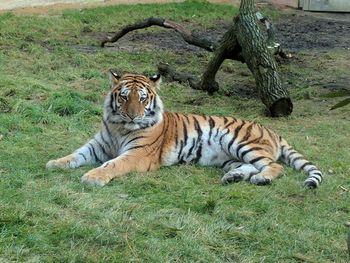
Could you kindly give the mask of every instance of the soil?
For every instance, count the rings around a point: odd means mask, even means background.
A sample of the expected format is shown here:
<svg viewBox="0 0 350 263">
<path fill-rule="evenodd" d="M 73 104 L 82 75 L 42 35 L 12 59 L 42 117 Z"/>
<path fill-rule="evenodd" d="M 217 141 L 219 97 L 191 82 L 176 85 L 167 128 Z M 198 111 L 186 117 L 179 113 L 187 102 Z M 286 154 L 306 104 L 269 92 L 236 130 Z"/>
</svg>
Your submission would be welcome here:
<svg viewBox="0 0 350 263">
<path fill-rule="evenodd" d="M 350 49 L 350 14 L 344 13 L 314 13 L 295 10 L 278 21 L 274 21 L 277 32 L 277 39 L 285 51 L 295 52 L 303 50 L 309 50 L 326 51 L 336 48 L 343 48 Z M 206 52 L 201 49 L 190 45 L 183 40 L 180 35 L 170 30 L 163 29 L 164 31 L 153 32 L 149 29 L 131 32 L 122 38 L 117 43 L 105 45 L 109 48 L 132 51 L 136 49 L 141 50 L 153 50 L 155 49 L 168 50 L 179 53 L 192 52 Z M 200 31 L 200 27 L 195 26 L 194 33 L 214 41 L 220 39 L 222 35 L 226 32 L 230 25 L 229 23 L 222 21 L 216 21 L 213 27 L 203 32 Z"/>
<path fill-rule="evenodd" d="M 276 27 L 278 34 L 278 39 L 285 49 L 293 51 L 316 49 L 320 51 L 326 51 L 335 48 L 345 48 L 350 49 L 350 14 L 344 13 L 310 13 L 299 11 L 281 20 L 276 22 Z"/>
</svg>

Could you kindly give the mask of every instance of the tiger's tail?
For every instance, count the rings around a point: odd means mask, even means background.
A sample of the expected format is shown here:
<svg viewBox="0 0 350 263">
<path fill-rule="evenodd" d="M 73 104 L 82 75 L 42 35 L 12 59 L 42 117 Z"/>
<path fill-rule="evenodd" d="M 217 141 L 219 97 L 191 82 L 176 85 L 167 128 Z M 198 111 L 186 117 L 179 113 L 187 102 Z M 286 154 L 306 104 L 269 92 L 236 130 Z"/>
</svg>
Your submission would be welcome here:
<svg viewBox="0 0 350 263">
<path fill-rule="evenodd" d="M 304 182 L 304 186 L 310 188 L 317 188 L 321 183 L 323 179 L 323 176 L 321 171 L 301 154 L 295 150 L 283 139 L 281 141 L 281 159 L 284 163 L 297 170 L 301 170 L 305 171 L 308 175 L 307 179 Z"/>
</svg>

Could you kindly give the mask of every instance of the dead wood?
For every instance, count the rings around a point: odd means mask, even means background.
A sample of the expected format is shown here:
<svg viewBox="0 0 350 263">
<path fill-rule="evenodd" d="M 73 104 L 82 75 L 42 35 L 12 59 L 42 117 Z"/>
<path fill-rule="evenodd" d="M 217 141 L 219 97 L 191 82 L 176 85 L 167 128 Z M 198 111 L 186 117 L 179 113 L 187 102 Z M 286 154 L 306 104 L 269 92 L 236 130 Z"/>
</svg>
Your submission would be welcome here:
<svg viewBox="0 0 350 263">
<path fill-rule="evenodd" d="M 181 83 L 188 83 L 192 89 L 201 89 L 201 83 L 198 77 L 188 73 L 184 73 L 178 72 L 172 67 L 168 64 L 162 62 L 158 64 L 158 71 L 162 76 L 164 78 L 169 81 L 175 81 Z"/>
<path fill-rule="evenodd" d="M 108 37 L 108 36 L 103 39 L 101 43 L 101 47 L 104 47 L 106 43 L 113 43 L 117 41 L 129 32 L 139 29 L 147 28 L 152 26 L 156 26 L 173 29 L 174 31 L 178 32 L 185 41 L 190 44 L 204 49 L 211 52 L 216 49 L 217 44 L 207 39 L 196 36 L 186 29 L 181 25 L 172 21 L 163 18 L 157 17 L 151 17 L 139 22 L 126 26 L 116 33 L 115 33 L 113 37 Z"/>
</svg>

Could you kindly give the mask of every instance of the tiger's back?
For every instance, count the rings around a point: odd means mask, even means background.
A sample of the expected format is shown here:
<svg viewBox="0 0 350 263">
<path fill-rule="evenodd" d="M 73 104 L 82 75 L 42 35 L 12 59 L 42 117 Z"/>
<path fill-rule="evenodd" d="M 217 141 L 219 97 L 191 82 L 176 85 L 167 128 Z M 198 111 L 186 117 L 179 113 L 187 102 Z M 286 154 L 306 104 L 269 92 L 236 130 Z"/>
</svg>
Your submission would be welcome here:
<svg viewBox="0 0 350 263">
<path fill-rule="evenodd" d="M 142 172 L 157 169 L 161 166 L 182 163 L 197 163 L 203 165 L 213 165 L 222 167 L 226 172 L 222 179 L 223 184 L 244 180 L 261 185 L 269 183 L 280 174 L 283 168 L 277 161 L 280 160 L 296 169 L 305 171 L 309 174 L 303 185 L 315 188 L 322 182 L 322 174 L 315 166 L 296 151 L 282 138 L 270 129 L 264 127 L 257 123 L 238 119 L 231 117 L 222 117 L 164 112 L 162 102 L 157 94 L 156 89 L 160 82 L 159 76 L 148 78 L 142 75 L 132 74 L 127 74 L 120 77 L 112 73 L 112 90 L 106 97 L 101 131 L 91 140 L 72 154 L 57 160 L 50 161 L 46 167 L 77 167 L 83 164 L 101 162 L 101 166 L 90 171 L 82 177 L 82 181 L 90 184 L 103 185 L 115 177 L 120 176 L 132 171 Z"/>
<path fill-rule="evenodd" d="M 238 143 L 251 141 L 250 145 L 266 144 L 264 148 L 259 149 L 264 151 L 271 156 L 277 157 L 278 152 L 276 146 L 270 143 L 276 136 L 274 133 L 265 129 L 256 123 L 244 121 L 230 117 L 225 117 L 207 116 L 191 114 L 187 115 L 183 114 L 168 112 L 164 112 L 164 123 L 167 127 L 167 132 L 163 137 L 170 137 L 164 139 L 172 146 L 166 147 L 169 153 L 163 151 L 163 164 L 188 163 L 194 162 L 203 165 L 217 165 L 222 166 L 234 160 L 231 158 L 234 156 L 236 161 L 247 159 L 248 151 L 244 151 L 246 145 L 240 144 L 242 146 L 237 150 Z"/>
</svg>

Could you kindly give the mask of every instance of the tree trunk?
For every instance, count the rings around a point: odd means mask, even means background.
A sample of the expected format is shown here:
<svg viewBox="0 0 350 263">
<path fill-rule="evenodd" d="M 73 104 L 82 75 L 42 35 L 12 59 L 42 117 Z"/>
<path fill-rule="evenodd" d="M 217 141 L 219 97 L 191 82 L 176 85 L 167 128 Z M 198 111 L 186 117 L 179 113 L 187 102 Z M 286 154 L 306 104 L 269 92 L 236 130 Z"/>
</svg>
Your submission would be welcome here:
<svg viewBox="0 0 350 263">
<path fill-rule="evenodd" d="M 242 48 L 242 55 L 248 67 L 253 74 L 254 75 L 259 95 L 263 102 L 270 111 L 272 116 L 281 116 L 288 115 L 292 112 L 293 106 L 287 90 L 282 85 L 277 69 L 276 63 L 267 46 L 267 41 L 256 21 L 254 9 L 254 0 L 242 0 L 239 15 L 239 21 L 235 23 L 237 30 L 237 36 L 238 42 Z"/>
<path fill-rule="evenodd" d="M 211 94 L 219 88 L 215 80 L 215 75 L 224 59 L 232 59 L 239 60 L 246 63 L 248 67 L 254 76 L 258 93 L 262 101 L 269 110 L 271 116 L 285 116 L 290 115 L 293 109 L 293 105 L 290 98 L 287 90 L 283 87 L 277 70 L 277 66 L 273 56 L 267 45 L 267 40 L 257 23 L 257 19 L 254 10 L 254 0 L 242 0 L 239 15 L 235 18 L 232 26 L 229 30 L 223 37 L 221 44 L 214 52 L 213 56 L 202 76 L 202 82 L 201 89 L 206 91 Z"/>
<path fill-rule="evenodd" d="M 213 56 L 210 61 L 205 71 L 202 76 L 201 85 L 200 89 L 204 90 L 211 94 L 219 89 L 219 85 L 215 80 L 215 76 L 220 67 L 222 63 L 225 59 L 231 59 L 238 60 L 244 62 L 244 58 L 240 55 L 241 53 L 241 48 L 238 44 L 235 31 L 236 31 L 235 24 L 234 20 L 234 25 L 226 32 L 221 41 L 221 43 L 215 50 Z"/>
</svg>

